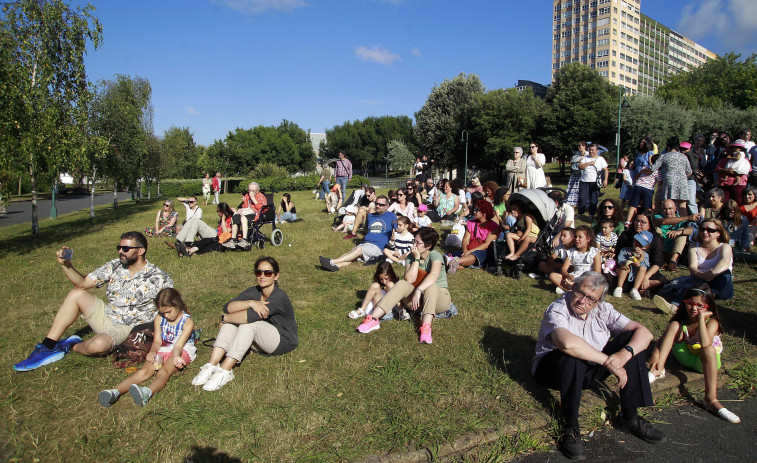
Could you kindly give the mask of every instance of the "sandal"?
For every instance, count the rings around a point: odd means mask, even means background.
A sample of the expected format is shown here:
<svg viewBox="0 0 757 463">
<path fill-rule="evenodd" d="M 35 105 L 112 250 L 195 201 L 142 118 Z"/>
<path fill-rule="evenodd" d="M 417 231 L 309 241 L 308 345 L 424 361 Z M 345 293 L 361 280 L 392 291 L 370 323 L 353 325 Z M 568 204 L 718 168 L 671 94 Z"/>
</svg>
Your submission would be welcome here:
<svg viewBox="0 0 757 463">
<path fill-rule="evenodd" d="M 352 319 L 363 318 L 366 314 L 361 307 L 350 312 L 349 311 L 348 317 Z"/>
<path fill-rule="evenodd" d="M 670 260 L 667 265 L 667 267 L 668 271 L 675 272 L 677 271 L 677 262 L 672 260 Z"/>
</svg>

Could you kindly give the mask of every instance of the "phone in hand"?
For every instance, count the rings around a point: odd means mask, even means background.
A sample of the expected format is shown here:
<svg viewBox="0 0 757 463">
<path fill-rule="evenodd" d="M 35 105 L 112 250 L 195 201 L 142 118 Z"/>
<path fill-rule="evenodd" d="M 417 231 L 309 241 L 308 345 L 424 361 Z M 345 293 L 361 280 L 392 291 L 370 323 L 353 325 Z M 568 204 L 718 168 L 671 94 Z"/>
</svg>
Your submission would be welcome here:
<svg viewBox="0 0 757 463">
<path fill-rule="evenodd" d="M 68 248 L 63 250 L 62 259 L 68 261 L 72 260 L 74 252 L 73 249 Z"/>
</svg>

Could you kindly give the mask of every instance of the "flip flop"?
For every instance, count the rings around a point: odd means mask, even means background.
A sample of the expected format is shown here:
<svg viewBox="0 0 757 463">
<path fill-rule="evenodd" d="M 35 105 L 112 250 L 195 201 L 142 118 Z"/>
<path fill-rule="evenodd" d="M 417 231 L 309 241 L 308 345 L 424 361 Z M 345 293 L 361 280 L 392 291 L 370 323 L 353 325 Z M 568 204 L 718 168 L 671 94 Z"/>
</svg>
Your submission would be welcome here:
<svg viewBox="0 0 757 463">
<path fill-rule="evenodd" d="M 352 319 L 362 318 L 366 315 L 362 308 L 358 308 L 360 309 L 351 310 L 353 311 L 349 312 L 348 317 Z"/>
</svg>

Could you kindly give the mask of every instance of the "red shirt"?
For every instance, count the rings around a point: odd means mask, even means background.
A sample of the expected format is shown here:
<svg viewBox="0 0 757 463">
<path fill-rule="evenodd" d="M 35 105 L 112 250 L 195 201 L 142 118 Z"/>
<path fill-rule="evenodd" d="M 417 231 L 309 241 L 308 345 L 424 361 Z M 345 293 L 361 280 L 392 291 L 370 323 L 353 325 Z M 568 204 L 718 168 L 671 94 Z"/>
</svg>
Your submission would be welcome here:
<svg viewBox="0 0 757 463">
<path fill-rule="evenodd" d="M 212 189 L 215 193 L 215 191 L 220 191 L 220 178 L 218 177 L 213 177 L 212 180 Z"/>
</svg>

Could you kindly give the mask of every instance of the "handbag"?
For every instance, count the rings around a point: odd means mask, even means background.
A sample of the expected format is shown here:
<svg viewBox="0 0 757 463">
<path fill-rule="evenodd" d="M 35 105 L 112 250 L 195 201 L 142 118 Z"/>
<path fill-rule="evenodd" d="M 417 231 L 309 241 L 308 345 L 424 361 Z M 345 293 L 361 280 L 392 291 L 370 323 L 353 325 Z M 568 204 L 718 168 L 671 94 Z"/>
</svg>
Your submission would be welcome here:
<svg viewBox="0 0 757 463">
<path fill-rule="evenodd" d="M 598 172 L 597 176 L 596 183 L 598 189 L 602 189 L 603 185 L 603 179 Z"/>
<path fill-rule="evenodd" d="M 422 282 L 425 278 L 427 276 L 428 272 L 419 268 L 418 268 L 417 272 L 417 276 L 416 280 L 412 283 L 413 287 L 417 288 Z"/>
</svg>

